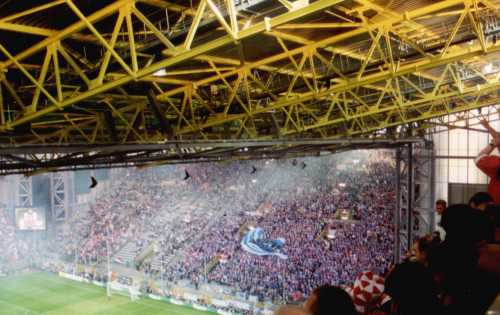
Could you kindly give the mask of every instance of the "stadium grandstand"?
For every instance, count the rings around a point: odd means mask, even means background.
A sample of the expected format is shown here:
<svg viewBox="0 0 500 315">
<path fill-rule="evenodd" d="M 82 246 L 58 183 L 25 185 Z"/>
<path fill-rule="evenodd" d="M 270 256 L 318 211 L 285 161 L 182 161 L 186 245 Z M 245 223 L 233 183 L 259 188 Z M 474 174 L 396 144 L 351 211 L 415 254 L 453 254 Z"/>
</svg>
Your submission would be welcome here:
<svg viewBox="0 0 500 315">
<path fill-rule="evenodd" d="M 41 0 L 0 0 L 0 315 L 274 315 L 411 315 L 500 314 L 500 11 L 500 0 Z"/>
</svg>

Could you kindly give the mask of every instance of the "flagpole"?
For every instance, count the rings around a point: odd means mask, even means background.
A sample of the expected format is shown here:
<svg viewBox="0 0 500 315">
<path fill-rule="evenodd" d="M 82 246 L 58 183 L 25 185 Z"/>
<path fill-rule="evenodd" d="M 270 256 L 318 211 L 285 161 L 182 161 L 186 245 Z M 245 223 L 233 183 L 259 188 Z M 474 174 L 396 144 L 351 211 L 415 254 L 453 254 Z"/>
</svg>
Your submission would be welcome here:
<svg viewBox="0 0 500 315">
<path fill-rule="evenodd" d="M 108 276 L 107 287 L 107 297 L 110 298 L 111 296 L 110 288 L 111 276 L 110 263 L 109 244 L 109 227 L 107 230 L 106 240 L 106 244 L 107 262 L 107 272 Z"/>
<path fill-rule="evenodd" d="M 161 284 L 161 288 L 162 294 L 163 296 L 165 291 L 164 284 L 164 265 L 163 267 L 164 262 L 163 258 L 164 257 L 160 258 L 160 270 Z"/>
<path fill-rule="evenodd" d="M 75 238 L 75 248 L 74 263 L 75 267 L 74 265 L 74 275 L 76 275 L 77 268 L 78 264 L 78 242 L 76 240 L 76 236 Z"/>
</svg>

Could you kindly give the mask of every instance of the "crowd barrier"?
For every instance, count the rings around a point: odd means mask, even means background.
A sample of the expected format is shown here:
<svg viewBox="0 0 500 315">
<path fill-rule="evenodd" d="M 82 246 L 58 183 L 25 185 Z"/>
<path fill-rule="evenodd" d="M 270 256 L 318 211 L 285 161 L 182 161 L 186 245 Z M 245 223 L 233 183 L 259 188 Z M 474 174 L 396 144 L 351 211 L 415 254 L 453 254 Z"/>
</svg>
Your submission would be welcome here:
<svg viewBox="0 0 500 315">
<path fill-rule="evenodd" d="M 189 293 L 184 293 L 183 297 L 187 301 L 183 301 L 172 297 L 161 296 L 153 294 L 142 294 L 142 296 L 154 300 L 166 302 L 166 303 L 189 307 L 197 310 L 215 313 L 223 315 L 239 315 L 239 314 L 220 309 L 216 307 L 206 306 L 193 302 L 199 300 L 196 295 Z M 107 284 L 96 281 L 91 281 L 83 277 L 76 275 L 63 272 L 59 272 L 58 275 L 63 278 L 79 282 L 92 284 L 101 287 L 105 287 Z M 250 306 L 244 303 L 237 301 L 226 301 L 213 299 L 212 303 L 216 306 L 223 307 L 235 306 L 233 307 L 244 306 L 242 309 L 250 309 Z M 110 287 L 114 290 L 126 293 L 129 293 L 130 286 L 118 283 L 112 283 Z"/>
<path fill-rule="evenodd" d="M 222 315 L 240 315 L 235 312 L 230 312 L 222 308 L 227 308 L 232 307 L 248 311 L 252 310 L 252 304 L 232 299 L 228 297 L 224 299 L 208 298 L 210 306 L 201 305 L 196 301 L 204 299 L 195 294 L 187 292 L 184 292 L 178 295 L 181 299 L 168 296 L 163 296 L 155 294 L 141 294 L 142 297 L 149 298 L 153 300 L 162 301 L 166 303 L 189 307 L 197 310 L 215 313 Z M 92 281 L 80 276 L 63 272 L 59 272 L 58 275 L 63 278 L 79 282 L 92 284 L 101 287 L 106 287 L 106 283 L 96 281 Z M 111 289 L 127 294 L 130 292 L 131 287 L 127 285 L 115 282 L 111 282 Z M 274 311 L 267 309 L 261 309 L 258 313 L 266 315 L 271 315 Z"/>
</svg>

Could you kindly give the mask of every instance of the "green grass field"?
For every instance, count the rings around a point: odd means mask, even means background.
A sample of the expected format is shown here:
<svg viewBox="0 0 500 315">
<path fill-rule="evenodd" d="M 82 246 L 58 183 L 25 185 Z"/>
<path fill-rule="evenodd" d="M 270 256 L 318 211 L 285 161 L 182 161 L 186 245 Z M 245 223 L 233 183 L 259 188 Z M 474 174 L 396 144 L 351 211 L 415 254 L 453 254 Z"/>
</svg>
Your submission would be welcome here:
<svg viewBox="0 0 500 315">
<path fill-rule="evenodd" d="M 28 275 L 0 278 L 0 315 L 35 315 L 39 314 L 48 315 L 144 315 L 206 315 L 210 313 L 195 310 L 190 308 L 144 298 L 133 303 L 128 297 L 115 294 L 108 300 L 105 289 L 89 284 L 79 283 L 74 281 L 61 278 L 55 275 L 40 273 Z"/>
</svg>

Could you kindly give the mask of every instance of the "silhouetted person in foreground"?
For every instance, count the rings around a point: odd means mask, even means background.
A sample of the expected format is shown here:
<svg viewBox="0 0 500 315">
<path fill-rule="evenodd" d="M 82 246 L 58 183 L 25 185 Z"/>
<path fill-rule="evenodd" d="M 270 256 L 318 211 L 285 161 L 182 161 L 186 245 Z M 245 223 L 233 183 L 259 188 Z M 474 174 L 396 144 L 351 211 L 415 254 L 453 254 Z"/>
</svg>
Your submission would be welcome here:
<svg viewBox="0 0 500 315">
<path fill-rule="evenodd" d="M 442 310 L 439 304 L 438 291 L 434 282 L 432 275 L 424 265 L 418 262 L 404 262 L 396 266 L 388 275 L 385 282 L 385 293 L 392 297 L 390 315 L 410 315 L 433 314 L 442 314 Z"/>
<path fill-rule="evenodd" d="M 305 303 L 305 308 L 311 315 L 355 315 L 357 314 L 352 300 L 348 293 L 341 288 L 327 285 L 325 285 L 315 289 Z"/>
<path fill-rule="evenodd" d="M 471 208 L 480 210 L 484 211 L 488 205 L 490 205 L 494 203 L 494 201 L 490 194 L 486 192 L 478 192 L 471 197 L 469 201 L 469 205 Z"/>
<path fill-rule="evenodd" d="M 490 251 L 488 247 L 494 240 L 494 225 L 485 212 L 472 208 L 467 205 L 455 205 L 447 208 L 443 214 L 441 221 L 441 225 L 446 232 L 445 241 L 438 247 L 429 253 L 429 267 L 440 290 L 441 302 L 447 314 L 484 314 L 498 293 L 498 283 L 488 270 L 481 265 L 481 256 L 485 257 Z"/>
</svg>

